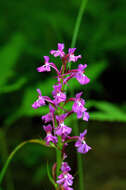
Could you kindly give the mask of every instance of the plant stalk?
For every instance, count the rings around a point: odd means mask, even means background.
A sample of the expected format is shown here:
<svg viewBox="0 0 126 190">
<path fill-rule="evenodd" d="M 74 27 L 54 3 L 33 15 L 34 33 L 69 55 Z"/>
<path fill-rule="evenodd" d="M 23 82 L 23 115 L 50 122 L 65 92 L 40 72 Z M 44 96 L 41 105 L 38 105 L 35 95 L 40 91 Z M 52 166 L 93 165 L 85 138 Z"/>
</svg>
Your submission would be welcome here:
<svg viewBox="0 0 126 190">
<path fill-rule="evenodd" d="M 0 129 L 0 135 L 1 149 L 1 159 L 3 164 L 8 157 L 8 148 L 6 138 L 6 130 L 3 130 L 6 128 L 4 127 Z M 10 169 L 9 169 L 5 179 L 6 181 L 6 186 L 7 190 L 14 190 L 14 186 L 12 178 Z"/>
<path fill-rule="evenodd" d="M 0 184 L 1 186 L 2 182 L 7 170 L 10 163 L 17 152 L 18 151 L 25 145 L 31 143 L 35 143 L 39 144 L 43 146 L 46 146 L 44 141 L 37 139 L 30 139 L 32 140 L 25 141 L 20 144 L 12 151 L 4 165 L 4 166 L 1 171 L 0 174 Z"/>
<path fill-rule="evenodd" d="M 74 48 L 76 44 L 78 34 L 82 18 L 83 15 L 86 7 L 86 3 L 87 5 L 88 0 L 82 0 L 82 1 L 79 11 L 76 21 L 74 30 L 71 44 L 71 48 Z M 84 179 L 83 166 L 83 162 L 81 158 L 81 156 L 78 152 L 77 154 L 77 160 L 79 180 L 79 188 L 80 190 L 84 190 Z M 73 130 L 75 135 L 79 135 L 79 130 L 77 121 L 76 121 L 73 123 L 74 127 L 73 125 Z M 71 64 L 69 64 L 69 69 L 71 68 Z M 73 92 L 70 94 L 73 95 Z"/>
<path fill-rule="evenodd" d="M 61 148 L 62 150 L 62 146 L 61 142 L 62 144 L 61 140 L 62 140 L 60 136 L 58 136 L 58 147 L 61 149 L 56 149 L 56 156 L 57 162 L 56 171 L 57 175 L 56 176 L 58 177 L 60 173 L 60 171 L 62 160 L 62 153 Z"/>
</svg>

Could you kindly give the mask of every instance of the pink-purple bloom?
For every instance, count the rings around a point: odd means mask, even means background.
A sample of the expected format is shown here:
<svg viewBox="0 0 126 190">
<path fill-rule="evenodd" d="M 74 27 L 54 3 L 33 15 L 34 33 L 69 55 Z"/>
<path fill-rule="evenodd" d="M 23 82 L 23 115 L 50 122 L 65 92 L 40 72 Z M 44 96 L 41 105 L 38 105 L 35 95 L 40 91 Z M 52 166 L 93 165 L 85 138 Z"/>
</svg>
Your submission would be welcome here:
<svg viewBox="0 0 126 190">
<path fill-rule="evenodd" d="M 40 72 L 46 72 L 44 71 L 50 72 L 51 71 L 51 67 L 56 70 L 57 73 L 59 73 L 59 72 L 55 64 L 51 62 L 49 62 L 49 57 L 48 56 L 44 56 L 44 61 L 45 59 L 44 63 L 45 64 L 37 68 L 37 71 Z"/>
<path fill-rule="evenodd" d="M 52 100 L 47 96 L 42 96 L 41 91 L 40 89 L 37 89 L 38 94 L 39 94 L 38 98 L 32 105 L 33 108 L 36 109 L 46 104 L 44 103 L 47 102 L 48 102 L 54 105 L 54 101 Z"/>
<path fill-rule="evenodd" d="M 77 92 L 76 97 L 74 103 L 72 107 L 72 109 L 76 114 L 77 112 L 77 117 L 80 118 L 82 117 L 83 113 L 86 109 L 87 108 L 84 108 L 85 101 L 81 98 L 80 98 L 82 94 L 82 92 L 78 93 Z"/>
<path fill-rule="evenodd" d="M 62 162 L 61 171 L 63 172 L 67 171 L 67 172 L 71 171 L 71 169 L 67 162 Z"/>
<path fill-rule="evenodd" d="M 87 108 L 84 107 L 85 103 L 84 99 L 81 98 L 82 92 L 76 94 L 76 98 L 72 98 L 74 99 L 74 103 L 72 107 L 73 113 L 74 111 L 77 115 L 77 118 L 83 118 L 83 120 L 88 121 L 89 117 L 89 115 L 87 111 L 86 113 Z"/>
<path fill-rule="evenodd" d="M 50 124 L 46 126 L 43 126 L 43 128 L 47 135 L 45 138 L 46 143 L 48 146 L 50 142 L 53 142 L 55 145 L 57 142 L 57 137 L 52 135 L 52 126 Z"/>
<path fill-rule="evenodd" d="M 54 55 L 54 57 L 60 56 L 61 58 L 64 57 L 65 54 L 63 50 L 64 48 L 64 44 L 62 43 L 58 43 L 58 50 L 52 50 L 51 49 L 50 54 Z"/>
<path fill-rule="evenodd" d="M 85 135 L 87 134 L 87 130 L 84 130 L 84 132 L 79 134 L 81 135 L 78 137 L 78 139 L 75 144 L 75 147 L 77 147 L 77 151 L 83 154 L 86 154 L 90 149 L 91 151 L 91 147 L 87 145 L 85 139 Z"/>
<path fill-rule="evenodd" d="M 75 62 L 80 58 L 82 58 L 82 56 L 81 55 L 75 56 L 74 53 L 76 49 L 77 48 L 69 48 L 68 53 L 69 57 L 68 62 L 72 62 L 70 61 Z"/>
<path fill-rule="evenodd" d="M 49 104 L 49 113 L 43 116 L 42 115 L 42 120 L 46 121 L 44 122 L 47 123 L 53 120 L 55 109 L 54 107 Z"/>
<path fill-rule="evenodd" d="M 73 182 L 73 176 L 67 172 L 62 172 L 64 173 L 61 173 L 58 177 L 57 183 L 61 185 L 66 188 L 70 186 L 72 186 Z"/>
<path fill-rule="evenodd" d="M 68 186 L 72 186 L 73 182 L 73 178 L 74 179 L 72 175 L 69 173 L 67 172 L 71 170 L 71 169 L 67 163 L 65 162 L 63 162 L 61 168 L 62 173 L 58 176 L 58 178 L 57 183 L 63 186 L 65 190 L 70 190 L 71 187 Z"/>
<path fill-rule="evenodd" d="M 58 125 L 55 129 L 55 134 L 60 136 L 64 136 L 64 139 L 66 137 L 71 133 L 72 129 L 72 128 L 69 127 L 64 124 L 64 120 L 66 116 L 66 114 L 64 114 L 60 116 L 57 115 L 56 118 L 58 122 Z"/>
<path fill-rule="evenodd" d="M 52 92 L 53 97 L 55 98 L 54 102 L 56 105 L 60 103 L 60 102 L 64 102 L 66 99 L 66 95 L 63 91 L 62 93 L 62 85 L 60 84 L 56 85 L 53 86 L 54 90 Z"/>
<path fill-rule="evenodd" d="M 49 57 L 48 56 L 44 56 L 44 61 L 45 59 L 44 65 L 37 68 L 38 73 L 39 72 L 43 72 L 47 71 L 47 72 L 51 71 L 49 60 Z"/>
<path fill-rule="evenodd" d="M 84 74 L 84 70 L 87 66 L 87 64 L 81 65 L 83 64 L 79 64 L 78 67 L 77 71 L 74 76 L 78 81 L 80 84 L 84 85 L 90 82 L 90 79 Z"/>
<path fill-rule="evenodd" d="M 32 105 L 33 108 L 36 109 L 40 107 L 41 106 L 45 105 L 45 100 L 41 93 L 40 89 L 37 89 L 38 94 L 39 94 L 38 98 Z"/>
</svg>

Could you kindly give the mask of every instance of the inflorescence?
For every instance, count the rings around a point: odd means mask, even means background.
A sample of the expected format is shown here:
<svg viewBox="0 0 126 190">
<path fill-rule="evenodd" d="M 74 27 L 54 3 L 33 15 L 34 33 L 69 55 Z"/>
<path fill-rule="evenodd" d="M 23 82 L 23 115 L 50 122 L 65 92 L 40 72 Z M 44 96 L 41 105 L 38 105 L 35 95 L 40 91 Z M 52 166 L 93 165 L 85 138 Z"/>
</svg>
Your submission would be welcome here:
<svg viewBox="0 0 126 190">
<path fill-rule="evenodd" d="M 49 108 L 49 112 L 41 118 L 45 124 L 43 128 L 46 134 L 45 141 L 47 146 L 55 146 L 61 153 L 61 157 L 62 157 L 61 161 L 58 175 L 55 180 L 55 183 L 63 190 L 73 190 L 72 186 L 73 182 L 73 176 L 69 173 L 71 169 L 67 162 L 64 161 L 67 156 L 65 150 L 69 142 L 75 141 L 75 146 L 79 153 L 85 154 L 92 148 L 86 144 L 85 137 L 87 130 L 86 130 L 78 136 L 71 136 L 72 128 L 65 125 L 65 121 L 70 115 L 75 113 L 77 116 L 77 118 L 81 118 L 87 122 L 89 118 L 89 113 L 87 112 L 87 108 L 85 108 L 85 101 L 82 97 L 82 92 L 76 93 L 75 97 L 67 98 L 66 90 L 65 90 L 68 85 L 68 81 L 74 78 L 82 85 L 89 83 L 90 79 L 84 74 L 87 64 L 79 64 L 77 69 L 69 69 L 69 62 L 76 62 L 82 57 L 81 55 L 75 56 L 74 53 L 77 48 L 69 48 L 68 52 L 69 53 L 65 54 L 64 49 L 64 43 L 58 43 L 58 50 L 51 50 L 49 53 L 55 57 L 60 57 L 62 64 L 60 69 L 53 63 L 49 61 L 51 59 L 47 56 L 44 56 L 44 65 L 37 68 L 37 72 L 50 72 L 53 67 L 56 72 L 57 83 L 53 87 L 52 96 L 53 96 L 52 100 L 49 96 L 42 96 L 40 89 L 37 89 L 38 95 L 38 99 L 33 103 L 32 108 L 36 109 L 47 104 L 48 104 Z M 73 104 L 70 111 L 65 110 L 65 106 L 70 102 L 73 102 Z"/>
</svg>

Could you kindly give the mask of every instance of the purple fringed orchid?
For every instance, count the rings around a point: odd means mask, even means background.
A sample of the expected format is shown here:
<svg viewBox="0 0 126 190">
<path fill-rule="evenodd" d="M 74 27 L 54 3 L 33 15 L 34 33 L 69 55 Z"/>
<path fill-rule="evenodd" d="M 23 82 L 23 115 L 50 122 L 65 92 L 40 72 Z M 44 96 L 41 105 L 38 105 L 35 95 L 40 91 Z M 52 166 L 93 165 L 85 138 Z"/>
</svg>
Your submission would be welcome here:
<svg viewBox="0 0 126 190">
<path fill-rule="evenodd" d="M 87 66 L 87 64 L 81 65 L 83 64 L 79 64 L 77 69 L 74 69 L 69 71 L 65 74 L 62 76 L 68 76 L 64 78 L 63 79 L 63 84 L 66 84 L 70 79 L 75 78 L 76 78 L 79 83 L 83 85 L 85 85 L 89 83 L 90 81 L 90 79 L 84 74 L 84 70 Z M 80 58 L 81 55 L 77 56 L 74 56 L 79 58 L 74 58 L 72 59 L 75 60 L 77 59 Z"/>
<path fill-rule="evenodd" d="M 51 121 L 53 121 L 54 116 L 55 108 L 49 104 L 49 113 L 41 117 L 43 121 L 44 119 L 45 123 L 47 123 Z"/>
<path fill-rule="evenodd" d="M 62 93 L 62 85 L 60 84 L 56 85 L 53 86 L 54 90 L 53 89 L 52 94 L 55 99 L 54 101 L 56 105 L 60 103 L 60 102 L 64 102 L 66 99 L 66 95 L 63 91 Z"/>
<path fill-rule="evenodd" d="M 55 64 L 51 62 L 49 62 L 49 57 L 48 56 L 44 56 L 44 61 L 45 59 L 44 64 L 44 65 L 37 68 L 37 71 L 40 72 L 46 72 L 44 71 L 50 72 L 51 71 L 51 67 L 56 70 L 57 73 L 59 73 L 59 72 Z"/>
<path fill-rule="evenodd" d="M 86 110 L 88 110 L 84 107 L 85 103 L 85 101 L 81 98 L 80 98 L 82 94 L 82 92 L 81 92 L 77 94 L 76 93 L 76 98 L 72 98 L 74 99 L 74 103 L 72 107 L 73 113 L 74 111 L 77 115 L 77 118 L 82 118 L 83 116 L 83 120 L 88 121 L 89 117 L 88 111 L 87 113 Z"/>
<path fill-rule="evenodd" d="M 67 162 L 62 162 L 61 171 L 64 172 L 66 171 L 67 172 L 71 171 L 71 169 Z"/>
<path fill-rule="evenodd" d="M 72 186 L 73 182 L 73 178 L 74 179 L 72 175 L 67 172 L 71 170 L 71 169 L 69 165 L 65 162 L 63 162 L 61 168 L 62 173 L 58 176 L 58 178 L 57 183 L 61 185 L 64 189 L 67 189 L 65 190 L 72 188 L 70 187 L 68 186 Z"/>
<path fill-rule="evenodd" d="M 58 177 L 59 180 L 57 180 L 57 183 L 61 185 L 65 188 L 69 188 L 67 187 L 72 186 L 73 182 L 73 178 L 74 179 L 72 175 L 67 172 L 65 172 L 61 173 Z"/>
<path fill-rule="evenodd" d="M 87 108 L 84 108 L 85 101 L 81 98 L 80 98 L 82 94 L 82 92 L 78 93 L 77 92 L 76 97 L 74 103 L 72 107 L 72 109 L 76 114 L 77 112 L 77 117 L 80 118 L 82 117 L 83 113 L 86 109 Z"/>
<path fill-rule="evenodd" d="M 69 57 L 68 62 L 72 62 L 71 61 L 73 62 L 77 62 L 78 59 L 83 57 L 81 55 L 75 56 L 74 53 L 76 49 L 77 48 L 69 48 L 68 53 Z"/>
<path fill-rule="evenodd" d="M 56 120 L 58 121 L 58 127 L 55 128 L 55 134 L 61 136 L 63 136 L 63 138 L 64 136 L 63 141 L 64 139 L 66 137 L 71 133 L 72 129 L 72 128 L 69 127 L 64 124 L 64 119 L 66 118 L 66 114 L 64 114 L 60 116 L 56 116 Z"/>
<path fill-rule="evenodd" d="M 64 44 L 62 43 L 58 43 L 58 50 L 52 50 L 51 49 L 50 54 L 54 55 L 54 57 L 60 56 L 61 58 L 64 57 L 65 54 L 63 50 L 64 48 Z"/>
<path fill-rule="evenodd" d="M 88 110 L 84 107 L 85 103 L 85 101 L 81 98 L 80 98 L 82 94 L 82 92 L 76 94 L 76 98 L 72 98 L 74 99 L 74 103 L 72 107 L 73 112 L 74 112 L 77 114 L 77 118 L 82 118 L 83 116 L 83 120 L 88 121 L 89 117 L 88 111 L 87 113 L 86 110 Z"/>
<path fill-rule="evenodd" d="M 32 105 L 33 108 L 36 109 L 44 105 L 45 105 L 45 103 L 46 101 L 54 105 L 54 101 L 53 101 L 47 96 L 42 96 L 41 91 L 40 89 L 37 89 L 38 94 L 39 94 L 38 98 Z"/>
<path fill-rule="evenodd" d="M 83 64 L 79 64 L 78 67 L 77 72 L 76 72 L 74 77 L 77 79 L 80 84 L 84 85 L 90 82 L 90 79 L 84 74 L 84 70 L 87 66 L 87 64 L 81 65 Z"/>
<path fill-rule="evenodd" d="M 39 94 L 38 98 L 32 105 L 33 108 L 36 109 L 40 107 L 41 106 L 45 105 L 45 100 L 41 93 L 40 89 L 37 89 L 38 94 Z"/>
<path fill-rule="evenodd" d="M 77 147 L 77 151 L 83 154 L 86 154 L 90 149 L 91 151 L 91 147 L 86 144 L 85 139 L 85 135 L 87 134 L 87 130 L 84 130 L 84 132 L 79 134 L 81 135 L 79 136 L 77 142 L 75 143 L 75 147 Z"/>
<path fill-rule="evenodd" d="M 47 135 L 45 138 L 46 143 L 48 146 L 50 142 L 53 142 L 55 145 L 57 142 L 57 137 L 52 135 L 52 126 L 50 124 L 46 126 L 43 126 L 43 128 Z"/>
</svg>

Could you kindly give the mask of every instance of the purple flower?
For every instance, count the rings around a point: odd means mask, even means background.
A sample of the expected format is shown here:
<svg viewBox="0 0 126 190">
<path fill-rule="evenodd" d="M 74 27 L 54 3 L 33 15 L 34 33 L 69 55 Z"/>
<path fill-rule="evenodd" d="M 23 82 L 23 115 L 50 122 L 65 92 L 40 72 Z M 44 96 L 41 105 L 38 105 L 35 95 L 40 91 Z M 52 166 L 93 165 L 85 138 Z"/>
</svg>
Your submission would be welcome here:
<svg viewBox="0 0 126 190">
<path fill-rule="evenodd" d="M 85 111 L 83 114 L 83 120 L 88 121 L 89 119 L 89 113 Z"/>
<path fill-rule="evenodd" d="M 72 130 L 72 129 L 64 124 L 64 122 L 60 123 L 60 124 L 55 130 L 55 134 L 60 136 L 64 136 L 64 138 L 70 134 Z"/>
<path fill-rule="evenodd" d="M 77 72 L 76 72 L 74 77 L 77 79 L 80 84 L 84 85 L 90 82 L 90 79 L 84 74 L 84 70 L 87 66 L 87 64 L 81 65 L 83 64 L 79 64 L 78 67 Z"/>
<path fill-rule="evenodd" d="M 65 171 L 59 175 L 58 178 L 60 180 L 57 180 L 57 183 L 63 186 L 65 190 L 66 188 L 66 190 L 69 189 L 69 186 L 72 186 L 73 182 L 73 178 L 74 180 L 73 176 L 66 171 Z"/>
<path fill-rule="evenodd" d="M 83 120 L 88 121 L 89 117 L 89 113 L 85 111 L 88 110 L 83 106 L 85 105 L 85 101 L 81 98 L 80 98 L 82 94 L 82 92 L 81 92 L 77 94 L 76 93 L 76 98 L 71 98 L 71 100 L 74 100 L 74 103 L 72 107 L 72 111 L 76 113 L 77 114 L 77 118 L 82 118 L 83 116 Z"/>
<path fill-rule="evenodd" d="M 67 162 L 62 162 L 61 171 L 63 172 L 67 171 L 67 172 L 71 170 L 71 169 Z"/>
<path fill-rule="evenodd" d="M 77 147 L 77 151 L 83 154 L 86 154 L 91 148 L 91 147 L 87 145 L 85 141 L 85 137 L 83 137 L 87 134 L 87 130 L 84 130 L 84 132 L 79 134 L 81 135 L 79 136 L 77 142 L 75 143 L 75 147 Z"/>
<path fill-rule="evenodd" d="M 86 108 L 84 108 L 85 101 L 81 98 L 80 98 L 82 94 L 82 92 L 78 93 L 76 95 L 75 101 L 72 107 L 72 109 L 76 114 L 77 112 L 77 117 L 80 118 L 84 115 L 83 114 L 86 110 Z"/>
<path fill-rule="evenodd" d="M 44 71 L 50 72 L 51 71 L 51 67 L 55 69 L 58 74 L 59 72 L 55 64 L 54 63 L 50 63 L 49 61 L 49 57 L 48 56 L 44 56 L 44 61 L 45 59 L 44 65 L 37 68 L 37 71 L 40 72 L 46 72 Z"/>
<path fill-rule="evenodd" d="M 64 136 L 64 139 L 66 137 L 71 133 L 72 129 L 64 124 L 64 120 L 66 116 L 66 114 L 64 114 L 60 116 L 56 116 L 56 118 L 58 122 L 59 123 L 57 128 L 55 128 L 55 134 L 60 136 Z"/>
<path fill-rule="evenodd" d="M 36 109 L 41 106 L 45 105 L 45 99 L 41 94 L 41 93 L 40 89 L 37 89 L 38 94 L 39 94 L 38 98 L 32 105 L 33 108 Z"/>
<path fill-rule="evenodd" d="M 54 98 L 56 99 L 54 100 L 55 104 L 60 104 L 58 103 L 62 102 L 66 100 L 66 94 L 61 91 L 62 87 L 62 85 L 60 84 L 56 85 L 53 86 L 54 89 L 52 93 Z"/>
<path fill-rule="evenodd" d="M 64 57 L 65 53 L 63 52 L 64 46 L 64 44 L 62 43 L 58 43 L 58 50 L 52 50 L 51 49 L 50 54 L 54 55 L 54 57 L 60 56 L 61 58 Z"/>
<path fill-rule="evenodd" d="M 77 48 L 69 48 L 68 53 L 69 57 L 68 62 L 72 62 L 70 61 L 76 62 L 79 58 L 83 57 L 81 55 L 75 56 L 74 53 L 76 49 Z"/>
<path fill-rule="evenodd" d="M 43 66 L 37 68 L 38 73 L 39 72 L 43 72 L 47 71 L 47 72 L 51 71 L 49 60 L 49 57 L 48 56 L 44 56 L 44 59 L 45 61 Z"/>
<path fill-rule="evenodd" d="M 69 187 L 64 187 L 64 190 L 75 190 L 73 188 Z"/>
<path fill-rule="evenodd" d="M 46 142 L 48 146 L 50 142 L 53 142 L 55 145 L 57 142 L 57 137 L 52 135 L 52 126 L 50 124 L 46 126 L 43 126 L 43 128 L 47 134 L 46 138 L 45 136 L 45 140 Z"/>
<path fill-rule="evenodd" d="M 54 107 L 52 107 L 49 103 L 49 111 L 50 109 L 49 113 L 43 116 L 42 115 L 42 120 L 46 121 L 45 122 L 45 123 L 49 122 L 53 120 L 53 116 L 55 111 Z"/>
<path fill-rule="evenodd" d="M 38 94 L 39 94 L 38 98 L 32 105 L 33 108 L 36 109 L 44 105 L 45 105 L 45 101 L 46 101 L 54 105 L 54 101 L 53 101 L 47 96 L 42 96 L 40 89 L 37 89 Z"/>
</svg>

